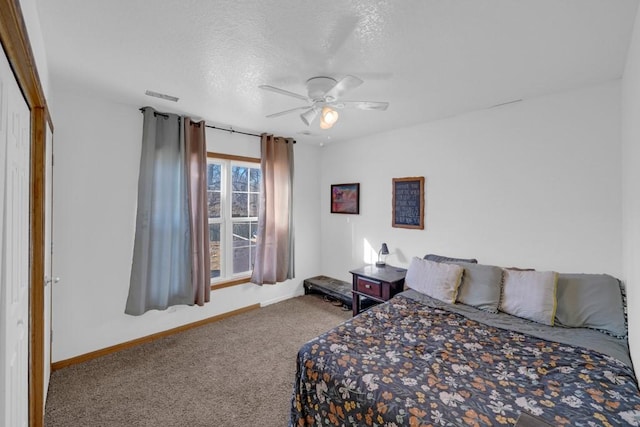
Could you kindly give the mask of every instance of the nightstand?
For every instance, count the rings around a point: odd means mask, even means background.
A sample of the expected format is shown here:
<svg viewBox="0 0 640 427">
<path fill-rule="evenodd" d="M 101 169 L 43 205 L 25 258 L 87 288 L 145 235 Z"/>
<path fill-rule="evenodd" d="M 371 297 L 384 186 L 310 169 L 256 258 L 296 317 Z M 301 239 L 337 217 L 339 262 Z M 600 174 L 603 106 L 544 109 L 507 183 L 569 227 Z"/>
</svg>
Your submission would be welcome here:
<svg viewBox="0 0 640 427">
<path fill-rule="evenodd" d="M 349 271 L 353 276 L 352 285 L 353 302 L 352 307 L 354 316 L 361 312 L 361 297 L 366 297 L 374 301 L 381 302 L 387 301 L 395 295 L 403 290 L 406 272 L 406 269 L 395 267 L 388 265 L 384 267 L 377 267 L 374 265 L 368 265 L 361 268 Z"/>
</svg>

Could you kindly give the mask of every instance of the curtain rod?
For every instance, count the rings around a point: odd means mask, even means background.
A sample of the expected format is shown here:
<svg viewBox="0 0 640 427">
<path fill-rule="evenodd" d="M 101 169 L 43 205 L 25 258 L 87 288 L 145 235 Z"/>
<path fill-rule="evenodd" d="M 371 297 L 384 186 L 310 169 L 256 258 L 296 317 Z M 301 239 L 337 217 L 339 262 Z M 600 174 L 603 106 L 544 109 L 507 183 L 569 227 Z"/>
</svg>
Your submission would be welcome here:
<svg viewBox="0 0 640 427">
<path fill-rule="evenodd" d="M 240 131 L 235 130 L 230 128 L 229 129 L 225 128 L 222 128 L 211 125 L 207 125 L 205 121 L 205 127 L 217 130 L 224 131 L 232 133 L 237 133 L 250 136 L 254 136 L 260 138 L 261 138 L 261 135 L 257 134 Z M 159 115 L 163 117 L 168 118 L 169 116 L 168 114 L 162 113 L 155 111 L 154 112 L 155 116 Z M 144 108 L 140 108 L 139 111 L 143 113 L 144 112 Z M 198 126 L 199 126 L 199 123 L 191 123 Z M 293 141 L 294 145 L 296 142 L 294 139 Z"/>
<path fill-rule="evenodd" d="M 237 133 L 250 136 L 261 137 L 261 135 L 245 132 L 239 131 L 229 128 L 230 129 L 222 128 L 211 125 L 205 123 L 205 127 L 222 131 L 224 131 L 232 133 Z"/>
</svg>

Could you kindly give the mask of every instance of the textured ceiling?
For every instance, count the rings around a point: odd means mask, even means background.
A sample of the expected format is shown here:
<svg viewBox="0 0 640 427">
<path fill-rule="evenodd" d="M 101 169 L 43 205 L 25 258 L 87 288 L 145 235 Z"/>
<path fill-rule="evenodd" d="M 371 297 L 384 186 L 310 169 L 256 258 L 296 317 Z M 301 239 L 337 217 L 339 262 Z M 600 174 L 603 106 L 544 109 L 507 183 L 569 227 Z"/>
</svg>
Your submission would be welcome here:
<svg viewBox="0 0 640 427">
<path fill-rule="evenodd" d="M 89 87 L 119 102 L 138 106 L 151 105 L 162 111 L 173 111 L 205 119 L 210 123 L 258 132 L 264 131 L 315 144 L 342 141 L 496 105 L 619 78 L 622 74 L 638 0 L 393 0 L 379 1 L 256 0 L 232 1 L 190 0 L 117 0 L 99 1 L 77 0 L 37 0 L 55 97 L 56 80 Z M 330 130 L 320 130 L 317 121 L 308 128 L 296 113 L 268 119 L 268 114 L 305 105 L 305 101 L 258 89 L 263 83 L 306 95 L 305 81 L 312 76 L 328 76 L 339 79 L 349 74 L 360 77 L 366 82 L 346 95 L 345 100 L 389 101 L 388 111 L 342 110 L 339 122 Z M 144 96 L 145 89 L 180 97 L 178 104 Z"/>
</svg>

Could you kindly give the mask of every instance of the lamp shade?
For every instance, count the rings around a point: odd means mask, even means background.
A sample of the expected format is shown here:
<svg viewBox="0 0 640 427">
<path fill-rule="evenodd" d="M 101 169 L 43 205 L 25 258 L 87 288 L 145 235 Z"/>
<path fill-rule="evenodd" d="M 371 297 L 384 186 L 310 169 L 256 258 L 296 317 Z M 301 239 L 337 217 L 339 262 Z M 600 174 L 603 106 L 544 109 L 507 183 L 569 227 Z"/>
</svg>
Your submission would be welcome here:
<svg viewBox="0 0 640 427">
<path fill-rule="evenodd" d="M 389 251 L 386 243 L 382 243 L 381 249 L 379 250 L 378 255 L 378 260 L 376 263 L 376 267 L 381 267 L 381 268 L 386 266 L 386 264 L 381 258 L 382 255 L 388 255 Z"/>
<path fill-rule="evenodd" d="M 337 121 L 339 116 L 338 112 L 333 109 L 329 107 L 325 106 L 326 107 L 323 107 L 321 115 L 322 115 L 322 120 L 326 123 L 332 126 Z"/>
<path fill-rule="evenodd" d="M 319 112 L 317 108 L 311 108 L 305 112 L 300 115 L 301 118 L 304 123 L 308 126 L 314 121 L 317 116 Z"/>
<path fill-rule="evenodd" d="M 388 255 L 389 253 L 389 251 L 386 243 L 382 243 L 382 248 L 381 246 L 380 254 L 384 255 Z"/>
<path fill-rule="evenodd" d="M 333 124 L 327 123 L 321 118 L 319 127 L 324 130 L 329 129 L 333 126 Z"/>
</svg>

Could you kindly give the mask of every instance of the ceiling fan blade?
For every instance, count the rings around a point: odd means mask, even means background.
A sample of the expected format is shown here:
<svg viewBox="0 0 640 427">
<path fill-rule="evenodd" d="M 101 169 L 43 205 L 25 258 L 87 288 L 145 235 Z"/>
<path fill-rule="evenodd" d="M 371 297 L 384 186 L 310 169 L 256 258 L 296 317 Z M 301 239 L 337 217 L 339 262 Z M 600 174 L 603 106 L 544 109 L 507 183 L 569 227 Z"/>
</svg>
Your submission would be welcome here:
<svg viewBox="0 0 640 427">
<path fill-rule="evenodd" d="M 302 95 L 282 89 L 268 85 L 260 85 L 259 88 L 265 90 L 273 92 L 292 97 L 305 101 L 309 101 L 310 100 L 306 97 Z"/>
<path fill-rule="evenodd" d="M 351 75 L 348 75 L 339 81 L 330 89 L 325 93 L 325 99 L 329 102 L 335 101 L 341 97 L 345 93 L 363 84 L 363 80 Z"/>
<path fill-rule="evenodd" d="M 362 101 L 344 101 L 331 104 L 333 106 L 337 108 L 347 108 L 365 110 L 378 110 L 383 111 L 387 109 L 390 103 L 386 102 Z"/>
<path fill-rule="evenodd" d="M 309 106 L 304 106 L 302 107 L 298 107 L 291 109 L 275 113 L 265 116 L 268 118 L 272 118 L 277 117 L 291 113 L 297 111 L 310 108 Z"/>
</svg>

